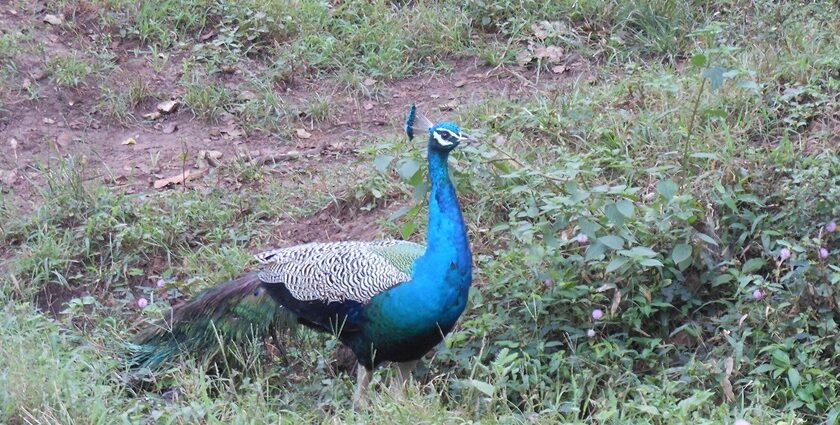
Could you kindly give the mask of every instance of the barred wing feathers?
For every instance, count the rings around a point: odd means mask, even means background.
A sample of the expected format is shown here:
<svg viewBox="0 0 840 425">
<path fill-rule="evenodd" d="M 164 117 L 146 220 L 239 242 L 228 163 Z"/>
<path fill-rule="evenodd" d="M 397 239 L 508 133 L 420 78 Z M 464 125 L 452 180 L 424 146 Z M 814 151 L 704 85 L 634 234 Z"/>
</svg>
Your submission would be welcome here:
<svg viewBox="0 0 840 425">
<path fill-rule="evenodd" d="M 264 265 L 258 277 L 266 284 L 283 284 L 294 298 L 303 301 L 320 301 L 333 302 L 354 301 L 365 304 L 374 296 L 392 287 L 409 280 L 413 263 L 425 250 L 424 246 L 410 242 L 393 240 L 382 241 L 355 242 L 314 243 L 268 251 L 256 255 L 255 258 Z"/>
</svg>

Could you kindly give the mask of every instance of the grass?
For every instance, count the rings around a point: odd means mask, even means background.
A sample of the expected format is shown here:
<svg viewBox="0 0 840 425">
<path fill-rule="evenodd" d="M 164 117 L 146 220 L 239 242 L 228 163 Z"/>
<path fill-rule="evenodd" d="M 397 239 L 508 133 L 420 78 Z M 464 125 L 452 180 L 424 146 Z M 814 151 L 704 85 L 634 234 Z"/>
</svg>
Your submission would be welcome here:
<svg viewBox="0 0 840 425">
<path fill-rule="evenodd" d="M 315 1 L 253 0 L 244 2 L 172 0 L 163 2 L 91 1 L 99 31 L 141 46 L 135 52 L 159 70 L 181 67 L 171 84 L 198 119 L 214 122 L 227 113 L 247 128 L 287 139 L 295 127 L 329 125 L 341 112 L 341 97 L 387 100 L 393 80 L 447 73 L 462 58 L 532 78 L 562 62 L 538 54 L 539 46 L 555 46 L 588 62 L 585 73 L 514 97 L 496 93 L 447 115 L 483 137 L 455 153 L 452 165 L 475 254 L 476 277 L 468 308 L 457 327 L 417 371 L 407 400 L 393 400 L 385 389 L 373 391 L 372 408 L 354 414 L 350 401 L 354 379 L 335 360 L 336 339 L 306 331 L 281 337 L 282 356 L 269 355 L 260 341 L 223 347 L 237 367 L 222 373 L 192 357 L 172 366 L 141 387 L 126 384 L 121 347 L 142 323 L 164 313 L 170 303 L 250 268 L 250 253 L 277 243 L 295 222 L 308 220 L 331 204 L 374 214 L 380 234 L 422 240 L 426 224 L 423 149 L 394 134 L 366 137 L 359 155 L 333 162 L 317 159 L 270 169 L 236 160 L 214 172 L 239 186 L 126 194 L 90 178 L 92 165 L 70 155 L 33 168 L 33 176 L 44 181 L 33 212 L 19 213 L 20 193 L 0 197 L 0 238 L 6 247 L 0 282 L 0 421 L 14 423 L 124 422 L 255 423 L 698 423 L 836 423 L 840 414 L 837 334 L 840 273 L 840 238 L 826 226 L 840 219 L 840 168 L 836 148 L 840 61 L 840 15 L 828 1 L 803 4 L 728 1 L 650 2 L 585 1 L 345 2 L 332 6 Z M 105 82 L 109 55 L 82 50 L 44 62 L 56 84 L 71 87 Z M 138 105 L 159 91 L 140 77 L 122 88 L 101 84 L 101 106 L 116 123 L 132 123 Z M 0 56 L 22 69 L 22 55 L 32 44 L 0 33 Z M 316 83 L 307 99 L 292 99 L 284 94 L 308 79 Z M 377 371 L 373 385 L 383 387 L 392 371 Z M 144 310 L 136 305 L 140 296 L 152 301 Z M 64 10 L 76 4 L 57 2 L 49 7 Z"/>
</svg>

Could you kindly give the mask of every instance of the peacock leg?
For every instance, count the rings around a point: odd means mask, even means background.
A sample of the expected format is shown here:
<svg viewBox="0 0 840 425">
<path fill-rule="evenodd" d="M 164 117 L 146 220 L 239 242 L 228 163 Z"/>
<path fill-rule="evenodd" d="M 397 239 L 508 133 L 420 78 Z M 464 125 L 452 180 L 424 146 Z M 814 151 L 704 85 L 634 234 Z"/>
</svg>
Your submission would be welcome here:
<svg viewBox="0 0 840 425">
<path fill-rule="evenodd" d="M 353 399 L 354 403 L 354 408 L 356 409 L 367 406 L 368 401 L 367 398 L 367 391 L 371 376 L 371 372 L 367 370 L 363 365 L 359 364 L 357 366 L 357 384 Z"/>
<path fill-rule="evenodd" d="M 412 361 L 396 363 L 397 367 L 397 375 L 392 382 L 391 387 L 391 392 L 395 397 L 403 399 L 405 398 L 405 389 L 407 381 L 411 378 L 411 373 L 418 363 L 417 359 Z"/>
</svg>

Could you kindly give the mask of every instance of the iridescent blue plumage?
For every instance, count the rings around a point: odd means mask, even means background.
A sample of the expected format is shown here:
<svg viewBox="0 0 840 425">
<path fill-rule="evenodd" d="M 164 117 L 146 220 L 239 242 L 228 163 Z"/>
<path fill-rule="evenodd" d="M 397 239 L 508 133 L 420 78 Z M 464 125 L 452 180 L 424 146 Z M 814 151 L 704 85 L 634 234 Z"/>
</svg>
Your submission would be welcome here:
<svg viewBox="0 0 840 425">
<path fill-rule="evenodd" d="M 410 106 L 409 111 L 407 115 L 405 126 L 405 130 L 409 140 L 413 140 L 414 135 L 414 131 L 413 126 L 416 119 L 416 106 L 413 102 Z"/>
<path fill-rule="evenodd" d="M 163 361 L 187 341 L 190 350 L 201 351 L 208 339 L 192 337 L 197 333 L 203 335 L 230 320 L 242 321 L 244 316 L 227 314 L 234 311 L 265 312 L 246 319 L 261 326 L 253 326 L 260 332 L 276 321 L 274 316 L 292 313 L 305 325 L 335 334 L 355 353 L 360 365 L 360 390 L 366 385 L 367 371 L 384 361 L 399 362 L 401 376 L 405 378 L 411 365 L 442 340 L 452 328 L 465 308 L 472 277 L 472 256 L 456 192 L 448 173 L 448 154 L 468 137 L 452 122 L 431 123 L 411 105 L 405 124 L 406 133 L 410 140 L 417 132 L 428 131 L 428 160 L 430 187 L 427 246 L 401 241 L 315 243 L 263 252 L 255 257 L 264 267 L 259 274 L 225 283 L 179 308 L 172 316 L 177 322 L 147 333 L 137 341 L 137 347 L 142 347 L 142 356 L 135 356 L 135 363 L 149 366 Z M 254 291 L 257 284 L 283 309 L 249 308 L 258 298 L 249 295 Z M 166 351 L 156 349 L 164 346 L 158 341 L 166 341 Z M 178 330 L 171 336 L 166 329 Z M 202 326 L 186 325 L 194 321 Z"/>
</svg>

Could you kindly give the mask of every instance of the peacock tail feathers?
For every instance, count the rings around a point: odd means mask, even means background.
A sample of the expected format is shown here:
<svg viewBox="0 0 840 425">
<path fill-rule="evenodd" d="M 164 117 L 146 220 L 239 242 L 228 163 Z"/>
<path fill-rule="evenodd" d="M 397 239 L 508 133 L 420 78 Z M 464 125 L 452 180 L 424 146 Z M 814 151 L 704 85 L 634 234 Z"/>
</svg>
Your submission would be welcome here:
<svg viewBox="0 0 840 425">
<path fill-rule="evenodd" d="M 360 303 L 366 303 L 374 296 L 396 285 L 409 280 L 413 262 L 426 250 L 423 246 L 410 242 L 394 240 L 379 240 L 381 241 L 357 242 L 314 243 L 267 251 L 254 256 L 264 267 L 258 278 L 267 284 L 282 284 L 295 299 L 302 301 L 318 301 L 335 302 L 354 301 Z"/>
<path fill-rule="evenodd" d="M 129 345 L 132 367 L 138 369 L 146 368 L 154 369 L 181 353 L 198 353 L 209 358 L 220 350 L 224 341 L 243 342 L 249 339 L 261 340 L 294 323 L 294 317 L 273 300 L 262 287 L 257 272 L 252 272 L 204 291 L 195 298 L 184 304 L 173 308 L 165 319 L 148 327 Z"/>
</svg>

